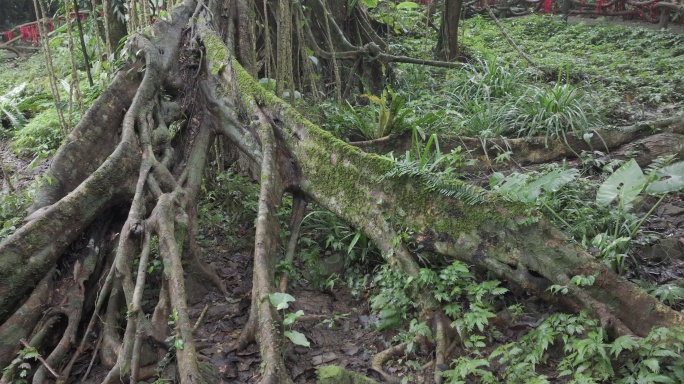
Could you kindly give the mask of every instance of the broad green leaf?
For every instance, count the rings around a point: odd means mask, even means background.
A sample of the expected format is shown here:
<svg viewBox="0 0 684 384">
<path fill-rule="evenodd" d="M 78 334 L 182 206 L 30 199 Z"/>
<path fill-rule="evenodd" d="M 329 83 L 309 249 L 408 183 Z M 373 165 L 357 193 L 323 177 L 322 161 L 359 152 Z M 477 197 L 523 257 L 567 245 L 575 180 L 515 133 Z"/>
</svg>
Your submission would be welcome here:
<svg viewBox="0 0 684 384">
<path fill-rule="evenodd" d="M 306 347 L 310 347 L 310 343 L 307 339 L 305 335 L 297 331 L 285 331 L 284 334 L 291 342 L 297 345 L 305 346 Z"/>
<path fill-rule="evenodd" d="M 283 320 L 283 325 L 288 326 L 292 324 L 296 321 L 296 319 L 304 315 L 304 314 L 303 310 L 298 310 L 297 312 L 293 313 L 286 314 Z"/>
<path fill-rule="evenodd" d="M 405 1 L 405 2 L 398 3 L 396 8 L 399 9 L 414 9 L 419 7 L 420 6 L 416 3 L 411 1 Z"/>
<path fill-rule="evenodd" d="M 616 357 L 624 350 L 630 351 L 637 347 L 638 343 L 631 335 L 626 335 L 616 338 L 611 348 L 611 353 Z"/>
<path fill-rule="evenodd" d="M 664 167 L 656 172 L 657 180 L 650 183 L 646 188 L 646 192 L 650 194 L 660 194 L 678 191 L 684 189 L 684 161 Z"/>
<path fill-rule="evenodd" d="M 308 56 L 312 63 L 316 66 L 318 66 L 319 61 L 318 58 L 312 55 L 310 55 Z"/>
<path fill-rule="evenodd" d="M 288 302 L 294 302 L 296 298 L 286 293 L 273 293 L 269 295 L 269 299 L 272 305 L 278 310 L 282 310 L 288 308 L 289 306 Z"/>
<path fill-rule="evenodd" d="M 573 181 L 578 177 L 579 173 L 578 169 L 564 169 L 566 170 L 557 169 L 552 171 L 533 182 L 529 185 L 530 190 L 534 190 L 538 188 L 542 188 L 548 192 L 556 192 L 569 183 Z"/>
<path fill-rule="evenodd" d="M 641 169 L 634 159 L 624 164 L 613 173 L 599 188 L 596 198 L 596 203 L 603 206 L 607 206 L 617 200 L 618 205 L 623 211 L 627 211 L 631 208 L 631 204 L 645 187 L 647 180 Z"/>
<path fill-rule="evenodd" d="M 276 88 L 276 80 L 274 79 L 266 78 L 262 78 L 257 82 L 263 87 L 268 90 L 275 90 Z"/>
</svg>

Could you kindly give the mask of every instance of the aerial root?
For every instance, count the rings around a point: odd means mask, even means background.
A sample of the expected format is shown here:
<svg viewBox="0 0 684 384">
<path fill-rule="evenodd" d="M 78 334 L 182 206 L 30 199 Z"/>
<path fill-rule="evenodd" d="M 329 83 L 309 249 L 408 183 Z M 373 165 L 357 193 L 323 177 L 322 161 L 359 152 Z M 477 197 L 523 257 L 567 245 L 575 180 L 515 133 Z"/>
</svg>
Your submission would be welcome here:
<svg viewBox="0 0 684 384">
<path fill-rule="evenodd" d="M 290 225 L 290 237 L 286 248 L 285 261 L 289 266 L 293 262 L 297 244 L 300 235 L 301 225 L 306 212 L 306 201 L 304 197 L 299 195 L 294 195 L 292 205 L 292 213 Z M 279 286 L 278 290 L 284 293 L 287 289 L 288 281 L 288 275 L 286 271 L 281 274 Z"/>
<path fill-rule="evenodd" d="M 188 315 L 184 282 L 184 274 L 181 259 L 181 253 L 175 235 L 177 228 L 185 238 L 187 217 L 184 213 L 180 194 L 176 192 L 162 195 L 157 206 L 151 215 L 159 240 L 160 253 L 164 262 L 164 272 L 168 280 L 170 302 L 176 316 L 175 324 L 177 341 L 182 343 L 182 348 L 176 348 L 176 354 L 181 381 L 189 383 L 202 381 L 198 366 L 192 333 L 192 326 Z"/>
<path fill-rule="evenodd" d="M 256 223 L 252 296 L 249 318 L 235 345 L 237 349 L 244 349 L 252 340 L 256 340 L 260 348 L 263 364 L 261 384 L 282 384 L 293 383 L 284 365 L 282 349 L 281 322 L 275 308 L 270 304 L 269 295 L 277 290 L 274 284 L 275 273 L 273 268 L 275 257 L 277 253 L 277 229 L 278 223 L 275 215 L 277 202 L 282 198 L 281 182 L 275 157 L 276 152 L 275 139 L 272 123 L 259 107 L 255 103 L 252 107 L 259 121 L 258 132 L 262 147 L 261 182 Z"/>
<path fill-rule="evenodd" d="M 434 379 L 435 384 L 441 384 L 443 380 L 442 371 L 445 365 L 447 354 L 448 339 L 450 326 L 447 317 L 440 312 L 436 313 L 433 320 L 434 324 L 434 331 L 433 331 L 435 343 L 435 356 Z"/>
</svg>

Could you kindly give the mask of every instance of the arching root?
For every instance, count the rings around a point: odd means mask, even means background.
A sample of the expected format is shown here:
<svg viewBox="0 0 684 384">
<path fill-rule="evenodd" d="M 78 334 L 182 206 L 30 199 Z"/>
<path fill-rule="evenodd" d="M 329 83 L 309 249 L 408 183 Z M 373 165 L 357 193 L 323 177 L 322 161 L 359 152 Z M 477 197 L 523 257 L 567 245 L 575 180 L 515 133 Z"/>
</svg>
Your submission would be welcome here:
<svg viewBox="0 0 684 384">
<path fill-rule="evenodd" d="M 384 381 L 391 383 L 400 383 L 399 379 L 389 374 L 384 371 L 383 366 L 387 361 L 394 357 L 399 356 L 405 352 L 406 348 L 406 343 L 402 343 L 391 347 L 385 350 L 380 352 L 373 357 L 371 364 L 371 368 L 375 371 L 382 377 Z"/>
</svg>

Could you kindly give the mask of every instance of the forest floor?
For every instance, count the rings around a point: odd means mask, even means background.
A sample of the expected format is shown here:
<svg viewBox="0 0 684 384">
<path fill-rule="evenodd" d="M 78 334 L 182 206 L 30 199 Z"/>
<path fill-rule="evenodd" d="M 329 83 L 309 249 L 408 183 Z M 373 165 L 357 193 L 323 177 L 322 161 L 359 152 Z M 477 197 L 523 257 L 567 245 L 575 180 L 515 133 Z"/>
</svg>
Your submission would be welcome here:
<svg viewBox="0 0 684 384">
<path fill-rule="evenodd" d="M 296 383 L 312 383 L 316 381 L 316 368 L 328 364 L 337 365 L 375 379 L 381 379 L 371 368 L 371 360 L 375 354 L 391 346 L 396 330 L 378 332 L 376 328 L 379 319 L 370 312 L 369 291 L 353 296 L 345 284 L 337 284 L 331 289 L 322 290 L 313 286 L 305 279 L 292 281 L 288 292 L 297 299 L 290 307 L 292 312 L 302 310 L 305 315 L 297 320 L 294 328 L 304 334 L 311 343 L 311 348 L 285 343 L 284 353 L 287 365 Z M 212 246 L 205 248 L 205 259 L 219 275 L 231 297 L 224 297 L 213 287 L 204 285 L 196 279 L 187 278 L 187 287 L 191 321 L 195 322 L 204 314 L 195 333 L 199 359 L 218 368 L 222 383 L 258 383 L 261 363 L 258 347 L 254 344 L 242 351 L 235 351 L 232 346 L 247 321 L 251 296 L 252 249 L 243 245 L 253 237 L 253 230 L 247 226 L 238 232 L 240 246 L 234 246 L 235 238 L 229 243 L 220 229 L 203 228 L 203 236 L 213 239 Z M 644 247 L 638 251 L 641 278 L 660 284 L 673 283 L 684 287 L 684 199 L 674 196 L 660 206 L 646 224 L 647 229 L 661 238 L 657 243 Z M 504 311 L 491 321 L 499 331 L 495 345 L 515 341 L 545 317 L 557 310 L 534 297 L 515 291 L 513 301 L 525 303 L 526 314 L 512 322 Z M 49 159 L 45 159 L 33 168 L 29 167 L 30 160 L 16 156 L 5 141 L 0 141 L 0 154 L 6 171 L 13 176 L 14 188 L 24 188 L 37 176 L 42 175 L 49 165 Z M 410 377 L 410 383 L 432 383 L 429 351 L 419 351 L 391 362 L 386 371 L 398 377 Z M 92 356 L 84 353 L 73 372 L 74 382 L 85 373 Z M 100 383 L 107 371 L 95 365 L 88 378 L 87 383 Z M 641 212 L 646 212 L 655 201 L 645 201 Z M 455 358 L 459 349 L 457 345 L 452 347 L 453 355 L 447 359 Z M 170 362 L 165 368 L 174 368 Z"/>
</svg>

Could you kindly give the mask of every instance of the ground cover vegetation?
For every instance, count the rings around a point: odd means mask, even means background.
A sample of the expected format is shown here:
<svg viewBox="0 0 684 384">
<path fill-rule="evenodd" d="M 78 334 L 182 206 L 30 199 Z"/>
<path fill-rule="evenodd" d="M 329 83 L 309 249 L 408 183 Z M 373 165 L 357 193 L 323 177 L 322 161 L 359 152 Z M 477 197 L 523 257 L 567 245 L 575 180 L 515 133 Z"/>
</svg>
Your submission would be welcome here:
<svg viewBox="0 0 684 384">
<path fill-rule="evenodd" d="M 45 382 L 49 366 L 70 383 L 74 365 L 88 365 L 86 350 L 98 351 L 100 369 L 92 382 L 143 381 L 217 382 L 222 373 L 197 357 L 193 335 L 205 314 L 189 315 L 184 284 L 192 275 L 211 282 L 229 304 L 237 295 L 201 259 L 221 247 L 254 256 L 243 330 L 230 344 L 240 351 L 256 340 L 262 362 L 249 382 L 280 383 L 308 380 L 285 369 L 285 354 L 295 346 L 311 347 L 312 335 L 300 324 L 309 315 L 296 307 L 302 285 L 335 295 L 343 291 L 370 307 L 372 331 L 387 342 L 360 373 L 391 382 L 634 383 L 684 381 L 683 276 L 675 256 L 655 259 L 646 251 L 666 237 L 684 238 L 677 221 L 655 226 L 664 206 L 677 210 L 684 182 L 682 127 L 681 36 L 629 26 L 571 24 L 550 16 L 501 20 L 504 29 L 537 64 L 522 59 L 491 20 L 478 16 L 459 21 L 461 62 L 406 63 L 406 58 L 440 58 L 437 29 L 443 15 L 415 2 L 362 1 L 253 4 L 245 0 L 225 9 L 220 2 L 184 2 L 150 26 L 150 9 L 114 1 L 131 33 L 117 56 L 99 54 L 95 19 L 84 24 L 96 82 L 89 86 L 81 48 L 70 49 L 63 29 L 51 34 L 53 67 L 62 101 L 56 101 L 44 74 L 46 61 L 37 55 L 19 63 L 23 70 L 0 73 L 2 136 L 12 151 L 34 165 L 54 155 L 50 169 L 29 185 L 16 185 L 21 175 L 3 162 L 5 188 L 0 196 L 1 341 L 2 382 Z M 376 32 L 364 35 L 343 29 L 349 19 Z M 75 106 L 74 87 L 82 89 L 83 114 Z M 348 315 L 332 314 L 324 323 L 332 328 Z M 68 137 L 57 109 L 71 116 Z M 331 15 L 314 24 L 306 13 Z"/>
</svg>

